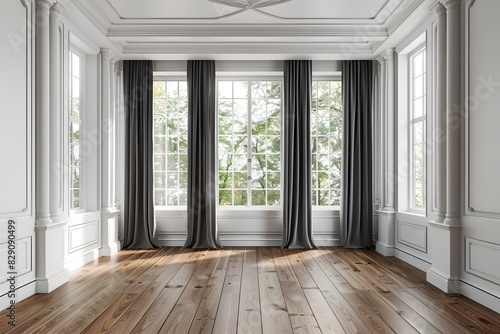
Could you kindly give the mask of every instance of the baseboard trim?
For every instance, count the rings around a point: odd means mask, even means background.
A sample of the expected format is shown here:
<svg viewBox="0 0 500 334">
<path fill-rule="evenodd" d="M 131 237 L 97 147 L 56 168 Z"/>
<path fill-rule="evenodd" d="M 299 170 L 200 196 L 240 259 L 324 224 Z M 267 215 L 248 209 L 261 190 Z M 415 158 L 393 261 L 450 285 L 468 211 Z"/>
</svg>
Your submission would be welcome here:
<svg viewBox="0 0 500 334">
<path fill-rule="evenodd" d="M 427 281 L 441 290 L 447 293 L 460 293 L 460 279 L 456 278 L 448 277 L 433 267 L 430 267 L 427 271 Z"/>
<path fill-rule="evenodd" d="M 99 257 L 103 256 L 107 256 L 108 257 L 113 255 L 117 253 L 121 250 L 121 244 L 120 242 L 116 242 L 108 246 L 104 246 L 99 249 Z"/>
<path fill-rule="evenodd" d="M 399 259 L 421 270 L 426 272 L 431 266 L 432 264 L 412 254 L 400 249 L 396 248 L 395 251 L 395 256 Z"/>
<path fill-rule="evenodd" d="M 88 252 L 73 259 L 72 259 L 65 263 L 65 267 L 70 271 L 72 271 L 83 266 L 84 265 L 99 258 L 100 256 L 100 251 L 99 249 L 95 249 Z"/>
<path fill-rule="evenodd" d="M 385 256 L 394 256 L 395 254 L 395 247 L 382 244 L 379 240 L 376 244 L 376 251 L 381 254 Z"/>
<path fill-rule="evenodd" d="M 500 296 L 494 294 L 484 290 L 464 281 L 460 281 L 460 292 L 462 295 L 467 297 L 493 310 L 496 312 L 500 313 Z"/>
<path fill-rule="evenodd" d="M 20 287 L 17 287 L 16 290 L 15 303 L 18 303 L 23 300 L 35 294 L 36 292 L 36 281 L 32 281 L 32 282 L 26 284 Z M 4 294 L 4 295 L 0 296 L 0 309 L 3 310 L 10 306 L 10 302 L 11 300 L 8 295 L 8 293 Z"/>
<path fill-rule="evenodd" d="M 50 277 L 45 278 L 37 278 L 36 285 L 36 293 L 49 293 L 65 283 L 69 281 L 69 273 L 68 269 L 64 268 L 58 272 Z"/>
</svg>

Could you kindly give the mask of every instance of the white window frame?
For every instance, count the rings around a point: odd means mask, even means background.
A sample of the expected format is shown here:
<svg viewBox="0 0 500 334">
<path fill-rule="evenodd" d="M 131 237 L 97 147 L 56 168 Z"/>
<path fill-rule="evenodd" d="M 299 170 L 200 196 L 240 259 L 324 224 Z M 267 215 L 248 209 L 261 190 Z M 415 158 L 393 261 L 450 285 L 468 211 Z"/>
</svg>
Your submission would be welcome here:
<svg viewBox="0 0 500 334">
<path fill-rule="evenodd" d="M 428 85 L 427 80 L 428 76 L 427 65 L 427 50 L 426 43 L 421 44 L 408 54 L 408 80 L 407 84 L 408 88 L 408 120 L 407 125 L 408 147 L 408 211 L 420 215 L 425 215 L 428 203 L 427 188 L 427 149 L 426 145 L 427 131 L 427 118 L 428 112 L 427 108 L 428 92 Z M 419 208 L 415 207 L 415 191 L 414 182 L 415 178 L 414 153 L 414 134 L 413 125 L 421 122 L 423 125 L 423 153 L 423 165 L 421 166 L 423 175 L 423 208 Z M 423 78 L 423 114 L 416 118 L 413 117 L 414 113 L 414 91 L 413 58 L 420 53 L 424 55 Z"/>
<path fill-rule="evenodd" d="M 342 205 L 342 177 L 343 169 L 342 171 L 343 159 L 343 153 L 341 149 L 341 172 L 340 170 L 341 175 L 340 204 L 341 205 L 312 205 L 314 211 L 315 210 L 340 210 L 340 206 Z M 336 81 L 341 82 L 342 80 L 342 76 L 341 74 L 335 75 L 314 75 L 313 73 L 312 82 L 319 81 Z M 344 126 L 344 118 L 342 114 L 342 130 Z M 312 105 L 311 107 L 311 113 L 312 111 Z M 344 98 L 342 95 L 342 99 Z M 312 136 L 311 139 L 312 141 Z M 312 180 L 311 183 L 312 185 Z"/>
<path fill-rule="evenodd" d="M 216 82 L 216 116 L 217 114 L 216 129 L 217 136 L 216 145 L 216 154 L 217 168 L 216 172 L 217 176 L 217 188 L 216 192 L 217 196 L 216 201 L 219 202 L 219 184 L 218 180 L 219 170 L 218 160 L 219 156 L 219 131 L 218 127 L 219 123 L 218 118 L 219 120 L 219 81 L 234 82 L 244 82 L 269 81 L 280 82 L 281 88 L 281 106 L 282 110 L 281 114 L 280 135 L 280 153 L 283 152 L 283 104 L 284 97 L 283 92 L 283 76 L 281 73 L 275 76 L 271 75 L 264 75 L 260 76 L 250 75 L 217 75 Z M 247 139 L 248 143 L 247 156 L 247 205 L 236 206 L 232 205 L 223 206 L 217 204 L 218 209 L 223 211 L 238 210 L 242 211 L 252 209 L 256 209 L 264 211 L 282 211 L 283 195 L 283 177 L 280 178 L 280 205 L 272 206 L 262 205 L 251 205 L 252 179 L 249 177 L 252 170 L 251 143 L 252 138 L 251 127 L 251 106 L 251 85 L 248 85 L 248 95 L 247 116 Z M 283 154 L 281 153 L 280 166 L 281 172 L 283 169 Z"/>
<path fill-rule="evenodd" d="M 70 215 L 82 213 L 86 211 L 86 206 L 85 177 L 86 171 L 85 160 L 82 151 L 82 143 L 85 137 L 85 123 L 86 95 L 86 54 L 72 44 L 69 49 L 68 65 L 69 70 L 68 91 L 68 160 L 68 173 L 69 177 L 68 190 Z M 79 129 L 80 135 L 79 140 L 80 144 L 79 165 L 80 170 L 79 181 L 79 188 L 72 188 L 72 168 L 73 168 L 71 155 L 72 151 L 71 136 L 72 138 L 71 125 L 74 123 L 79 124 Z M 79 111 L 79 118 L 72 117 L 72 107 L 71 103 L 72 91 L 73 69 L 72 54 L 76 55 L 80 58 L 79 79 L 80 92 Z M 79 189 L 79 208 L 73 208 L 72 194 L 75 189 Z"/>
<path fill-rule="evenodd" d="M 178 82 L 183 81 L 187 82 L 187 75 L 185 74 L 173 73 L 174 74 L 163 73 L 162 74 L 154 75 L 153 81 L 159 81 L 163 82 L 172 81 L 176 81 Z M 185 205 L 165 205 L 159 206 L 161 205 L 155 205 L 155 210 L 173 211 L 186 210 L 187 208 L 187 204 Z M 153 134 L 153 138 L 155 136 L 154 132 Z M 167 154 L 166 152 L 163 154 Z M 186 189 L 187 191 L 187 186 Z"/>
</svg>

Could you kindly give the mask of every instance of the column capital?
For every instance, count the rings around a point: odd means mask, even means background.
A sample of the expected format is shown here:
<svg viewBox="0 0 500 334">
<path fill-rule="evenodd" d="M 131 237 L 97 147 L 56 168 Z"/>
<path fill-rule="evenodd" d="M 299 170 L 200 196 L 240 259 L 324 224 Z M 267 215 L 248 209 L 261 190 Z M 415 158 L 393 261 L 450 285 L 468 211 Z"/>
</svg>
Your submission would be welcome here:
<svg viewBox="0 0 500 334">
<path fill-rule="evenodd" d="M 464 1 L 462 0 L 441 0 L 441 4 L 442 3 L 446 9 L 450 9 L 454 7 L 455 6 L 459 5 Z"/>
<path fill-rule="evenodd" d="M 434 12 L 437 16 L 439 18 L 446 15 L 446 9 L 444 5 L 440 2 L 439 1 L 435 3 L 429 8 L 429 12 L 430 11 Z"/>
<path fill-rule="evenodd" d="M 58 2 L 55 2 L 50 8 L 50 14 L 56 16 L 54 17 L 58 17 L 61 13 L 62 11 L 61 7 Z"/>
<path fill-rule="evenodd" d="M 395 49 L 393 48 L 389 48 L 385 50 L 385 53 L 384 57 L 387 62 L 391 62 L 394 61 L 395 53 Z"/>
<path fill-rule="evenodd" d="M 112 55 L 109 49 L 110 48 L 101 48 L 100 51 L 102 59 L 102 61 L 106 61 L 110 62 L 112 58 Z"/>
<path fill-rule="evenodd" d="M 53 1 L 51 0 L 35 0 L 36 6 L 38 7 L 42 7 L 40 6 L 46 7 L 47 11 L 53 4 Z"/>
<path fill-rule="evenodd" d="M 380 65 L 384 65 L 386 62 L 385 56 L 384 54 L 380 54 L 376 59 L 378 61 L 379 65 L 380 67 Z"/>
</svg>

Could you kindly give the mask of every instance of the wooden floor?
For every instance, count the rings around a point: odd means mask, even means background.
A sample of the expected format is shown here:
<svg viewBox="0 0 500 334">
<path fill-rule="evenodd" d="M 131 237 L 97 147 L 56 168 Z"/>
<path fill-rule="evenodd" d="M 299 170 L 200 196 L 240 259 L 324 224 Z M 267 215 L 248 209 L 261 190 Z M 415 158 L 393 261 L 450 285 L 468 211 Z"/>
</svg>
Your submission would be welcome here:
<svg viewBox="0 0 500 334">
<path fill-rule="evenodd" d="M 252 333 L 454 333 L 500 333 L 500 315 L 464 297 L 445 294 L 427 283 L 423 272 L 395 258 L 386 258 L 371 250 L 353 250 L 329 248 L 308 251 L 249 247 L 218 250 L 194 250 L 179 248 L 164 248 L 156 250 L 125 250 L 113 257 L 99 259 L 71 273 L 70 281 L 51 293 L 35 295 L 17 304 L 16 327 L 7 325 L 7 311 L 1 313 L 0 333 Z"/>
</svg>

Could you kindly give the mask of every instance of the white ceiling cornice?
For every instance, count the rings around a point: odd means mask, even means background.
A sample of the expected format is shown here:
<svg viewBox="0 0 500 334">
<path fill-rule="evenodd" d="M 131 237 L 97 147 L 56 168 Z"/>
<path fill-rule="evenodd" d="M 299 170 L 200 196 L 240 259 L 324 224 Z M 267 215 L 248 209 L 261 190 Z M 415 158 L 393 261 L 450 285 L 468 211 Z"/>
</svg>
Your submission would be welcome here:
<svg viewBox="0 0 500 334">
<path fill-rule="evenodd" d="M 149 56 L 157 59 L 163 55 L 167 59 L 183 59 L 187 56 L 211 55 L 216 59 L 226 59 L 246 54 L 251 59 L 268 56 L 270 60 L 287 54 L 300 55 L 309 54 L 311 59 L 324 59 L 325 55 L 338 59 L 343 58 L 373 59 L 375 51 L 380 48 L 393 32 L 397 30 L 426 0 L 353 0 L 345 3 L 340 0 L 293 0 L 284 4 L 260 9 L 267 15 L 251 10 L 223 19 L 206 18 L 214 13 L 224 16 L 231 12 L 231 7 L 222 6 L 203 0 L 183 0 L 176 9 L 180 17 L 159 17 L 164 10 L 146 7 L 152 3 L 162 4 L 157 0 L 144 0 L 139 3 L 130 0 L 74 0 L 75 5 L 116 45 L 122 48 L 124 58 L 136 57 L 141 58 Z M 304 6 L 304 13 L 308 10 L 307 6 L 313 2 L 342 6 L 342 12 L 346 17 L 317 18 L 292 16 L 300 11 L 297 6 Z M 207 9 L 207 3 L 211 6 L 218 6 L 214 12 L 202 13 L 197 11 L 197 7 L 187 7 L 195 3 L 202 5 Z M 118 12 L 126 9 L 127 1 L 130 1 L 131 8 L 141 8 L 134 18 L 134 11 Z M 368 8 L 356 8 L 356 4 L 364 3 Z M 320 8 L 315 8 L 312 14 L 320 12 Z M 190 12 L 185 10 L 193 10 L 194 16 L 190 17 Z M 274 15 L 282 10 L 284 15 Z M 368 10 L 374 13 L 368 16 Z M 116 9 L 112 5 L 120 5 Z"/>
</svg>

